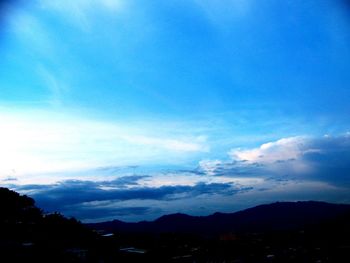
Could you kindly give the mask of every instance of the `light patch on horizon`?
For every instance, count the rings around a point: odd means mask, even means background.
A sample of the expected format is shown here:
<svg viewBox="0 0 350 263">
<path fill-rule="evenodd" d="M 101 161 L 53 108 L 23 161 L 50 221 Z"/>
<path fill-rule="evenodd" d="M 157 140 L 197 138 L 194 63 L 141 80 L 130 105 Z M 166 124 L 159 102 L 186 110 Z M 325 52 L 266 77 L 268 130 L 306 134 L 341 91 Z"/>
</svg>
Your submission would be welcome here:
<svg viewBox="0 0 350 263">
<path fill-rule="evenodd" d="M 129 126 L 124 123 L 101 121 L 79 117 L 69 116 L 60 116 L 52 112 L 40 113 L 41 117 L 34 117 L 23 112 L 19 114 L 0 114 L 0 142 L 2 146 L 0 150 L 0 157 L 2 161 L 1 172 L 1 178 L 9 176 L 14 169 L 19 177 L 25 175 L 31 175 L 34 181 L 35 174 L 54 173 L 62 173 L 89 169 L 103 166 L 116 165 L 150 164 L 159 162 L 164 164 L 179 163 L 198 154 L 208 151 L 208 146 L 204 136 L 191 137 L 178 131 L 179 137 L 177 138 L 165 131 L 164 124 L 162 133 L 156 132 L 142 128 Z M 175 134 L 172 128 L 170 133 Z M 157 124 L 149 124 L 153 126 Z"/>
<path fill-rule="evenodd" d="M 216 176 L 204 175 L 192 174 L 188 172 L 177 172 L 167 171 L 169 172 L 157 173 L 151 175 L 151 176 L 139 181 L 139 185 L 149 187 L 175 186 L 177 185 L 188 186 L 193 186 L 199 183 L 206 183 L 210 184 L 213 183 L 217 183 L 234 184 L 243 187 L 248 187 L 257 186 L 262 184 L 266 181 L 262 178 L 256 177 L 247 178 L 226 176 L 214 177 Z"/>
</svg>

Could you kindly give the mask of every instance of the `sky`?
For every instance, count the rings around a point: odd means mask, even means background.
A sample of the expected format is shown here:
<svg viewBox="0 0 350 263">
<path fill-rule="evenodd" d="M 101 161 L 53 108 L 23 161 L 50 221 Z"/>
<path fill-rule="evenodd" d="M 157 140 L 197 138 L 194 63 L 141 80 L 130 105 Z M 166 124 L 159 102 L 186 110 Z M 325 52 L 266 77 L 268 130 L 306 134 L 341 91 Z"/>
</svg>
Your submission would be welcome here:
<svg viewBox="0 0 350 263">
<path fill-rule="evenodd" d="M 256 205 L 280 201 L 315 200 L 339 203 L 350 203 L 350 51 L 350 2 L 346 0 L 220 0 L 74 0 L 2 0 L 0 6 L 0 185 L 35 198 L 37 205 L 48 212 L 57 211 L 85 222 L 95 222 L 116 219 L 128 221 L 152 220 L 162 215 L 179 212 L 194 215 L 206 215 L 216 212 L 232 212 Z"/>
</svg>

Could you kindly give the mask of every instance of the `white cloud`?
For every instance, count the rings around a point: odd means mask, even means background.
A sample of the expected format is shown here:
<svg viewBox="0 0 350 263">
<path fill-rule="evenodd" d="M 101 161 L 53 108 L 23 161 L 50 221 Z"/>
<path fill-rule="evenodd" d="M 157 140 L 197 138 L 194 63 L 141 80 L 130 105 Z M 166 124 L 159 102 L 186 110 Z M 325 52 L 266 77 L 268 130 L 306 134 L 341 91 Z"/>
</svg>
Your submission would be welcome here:
<svg viewBox="0 0 350 263">
<path fill-rule="evenodd" d="M 208 148 L 206 141 L 187 135 L 181 135 L 177 138 L 172 135 L 173 129 L 167 130 L 163 129 L 161 134 L 151 128 L 134 126 L 119 122 L 105 121 L 99 121 L 70 115 L 51 112 L 29 112 L 10 113 L 0 110 L 0 158 L 1 162 L 0 173 L 0 178 L 7 178 L 15 169 L 16 175 L 19 179 L 22 175 L 52 173 L 78 170 L 111 165 L 152 164 L 156 163 L 175 164 L 202 152 Z M 157 127 L 156 122 L 148 127 Z"/>
<path fill-rule="evenodd" d="M 237 167 L 236 162 L 241 166 L 256 168 L 255 170 L 250 171 L 250 173 L 254 172 L 261 176 L 281 176 L 290 175 L 296 178 L 307 178 L 315 180 L 327 181 L 336 184 L 350 184 L 349 172 L 350 152 L 350 136 L 344 134 L 339 136 L 307 137 L 296 137 L 284 138 L 276 141 L 263 144 L 259 147 L 245 150 L 237 149 L 230 150 L 229 154 L 233 161 L 229 170 L 224 171 L 225 174 Z M 226 167 L 222 166 L 223 170 Z"/>
<path fill-rule="evenodd" d="M 307 156 L 327 153 L 329 150 L 314 139 L 307 137 L 300 136 L 296 137 L 283 138 L 279 140 L 265 143 L 256 148 L 246 149 L 232 149 L 229 153 L 230 160 L 203 160 L 199 162 L 199 169 L 207 175 L 214 176 L 236 178 L 246 178 L 255 179 L 253 178 L 283 177 L 287 175 L 302 178 L 307 175 L 311 175 L 317 172 L 318 163 L 308 160 Z"/>
<path fill-rule="evenodd" d="M 296 137 L 283 138 L 279 140 L 262 144 L 260 147 L 246 150 L 238 149 L 234 149 L 229 152 L 230 157 L 234 160 L 244 162 L 248 166 L 253 164 L 262 166 L 261 170 L 265 173 L 271 173 L 275 175 L 297 175 L 301 176 L 307 173 L 311 173 L 314 169 L 313 165 L 303 159 L 303 156 L 308 153 L 320 151 L 312 147 L 310 143 L 310 138 L 300 136 Z"/>
<path fill-rule="evenodd" d="M 215 170 L 223 164 L 223 162 L 219 160 L 203 160 L 199 162 L 199 166 L 201 170 L 202 170 L 208 175 L 215 175 Z"/>
<path fill-rule="evenodd" d="M 193 140 L 182 140 L 162 138 L 158 138 L 145 136 L 128 136 L 130 135 L 122 137 L 126 140 L 131 143 L 140 145 L 151 146 L 155 148 L 162 148 L 167 150 L 183 152 L 207 152 L 209 149 L 209 147 L 203 143 L 205 143 L 201 137 L 194 138 Z"/>
<path fill-rule="evenodd" d="M 269 142 L 261 145 L 260 147 L 248 150 L 234 149 L 229 152 L 229 154 L 234 160 L 245 161 L 252 163 L 270 164 L 279 161 L 285 161 L 299 158 L 305 151 L 311 149 L 305 149 L 306 138 L 302 137 L 292 137 L 288 138 L 284 138 L 274 142 Z"/>
</svg>

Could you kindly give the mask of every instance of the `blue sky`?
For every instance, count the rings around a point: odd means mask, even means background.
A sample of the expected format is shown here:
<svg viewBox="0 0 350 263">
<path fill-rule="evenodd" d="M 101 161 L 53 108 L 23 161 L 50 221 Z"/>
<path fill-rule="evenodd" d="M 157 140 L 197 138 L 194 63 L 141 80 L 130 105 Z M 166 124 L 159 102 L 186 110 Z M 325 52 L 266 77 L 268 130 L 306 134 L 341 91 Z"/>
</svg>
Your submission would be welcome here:
<svg viewBox="0 0 350 263">
<path fill-rule="evenodd" d="M 118 0 L 33 0 L 29 1 L 2 1 L 0 26 L 0 184 L 34 197 L 45 210 L 57 210 L 85 221 L 97 221 L 117 218 L 131 221 L 154 218 L 165 213 L 182 212 L 193 214 L 207 214 L 217 211 L 233 211 L 253 205 L 280 200 L 319 200 L 337 202 L 350 202 L 350 119 L 350 88 L 350 4 L 345 0 L 302 0 L 289 1 L 267 0 L 176 0 L 172 1 Z"/>
</svg>

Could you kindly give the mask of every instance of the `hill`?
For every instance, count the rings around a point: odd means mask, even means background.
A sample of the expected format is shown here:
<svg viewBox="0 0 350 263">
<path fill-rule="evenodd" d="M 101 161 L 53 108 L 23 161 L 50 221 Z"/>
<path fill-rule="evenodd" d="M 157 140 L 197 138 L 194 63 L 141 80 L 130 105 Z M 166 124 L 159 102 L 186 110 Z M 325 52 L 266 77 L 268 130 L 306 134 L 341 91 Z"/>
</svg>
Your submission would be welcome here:
<svg viewBox="0 0 350 263">
<path fill-rule="evenodd" d="M 44 214 L 42 210 L 35 206 L 35 201 L 31 198 L 25 195 L 21 195 L 6 188 L 0 188 L 0 262 L 78 262 L 81 257 L 87 258 L 87 254 L 82 255 L 83 251 L 87 251 L 94 243 L 97 236 L 74 218 L 69 219 L 58 213 Z"/>
<path fill-rule="evenodd" d="M 0 188 L 0 262 L 163 262 L 292 262 L 350 262 L 350 206 L 317 202 L 282 202 L 259 206 L 234 213 L 216 213 L 212 215 L 199 217 L 180 214 L 165 215 L 151 222 L 128 223 L 116 220 L 97 224 L 84 225 L 73 218 L 67 218 L 58 213 L 46 214 L 36 206 L 33 199 L 5 188 Z M 103 235 L 107 232 L 113 232 L 113 234 Z"/>
<path fill-rule="evenodd" d="M 91 224 L 87 224 L 88 227 L 109 232 L 128 233 L 128 232 L 169 233 L 174 232 L 178 233 L 215 234 L 230 232 L 259 232 L 291 230 L 318 224 L 346 214 L 350 213 L 350 205 L 342 204 L 332 204 L 323 202 L 308 201 L 304 202 L 280 202 L 258 206 L 234 213 L 217 213 L 207 216 L 191 216 L 184 214 L 175 214 L 163 216 L 151 222 L 128 223 L 117 220 L 106 222 Z"/>
</svg>

